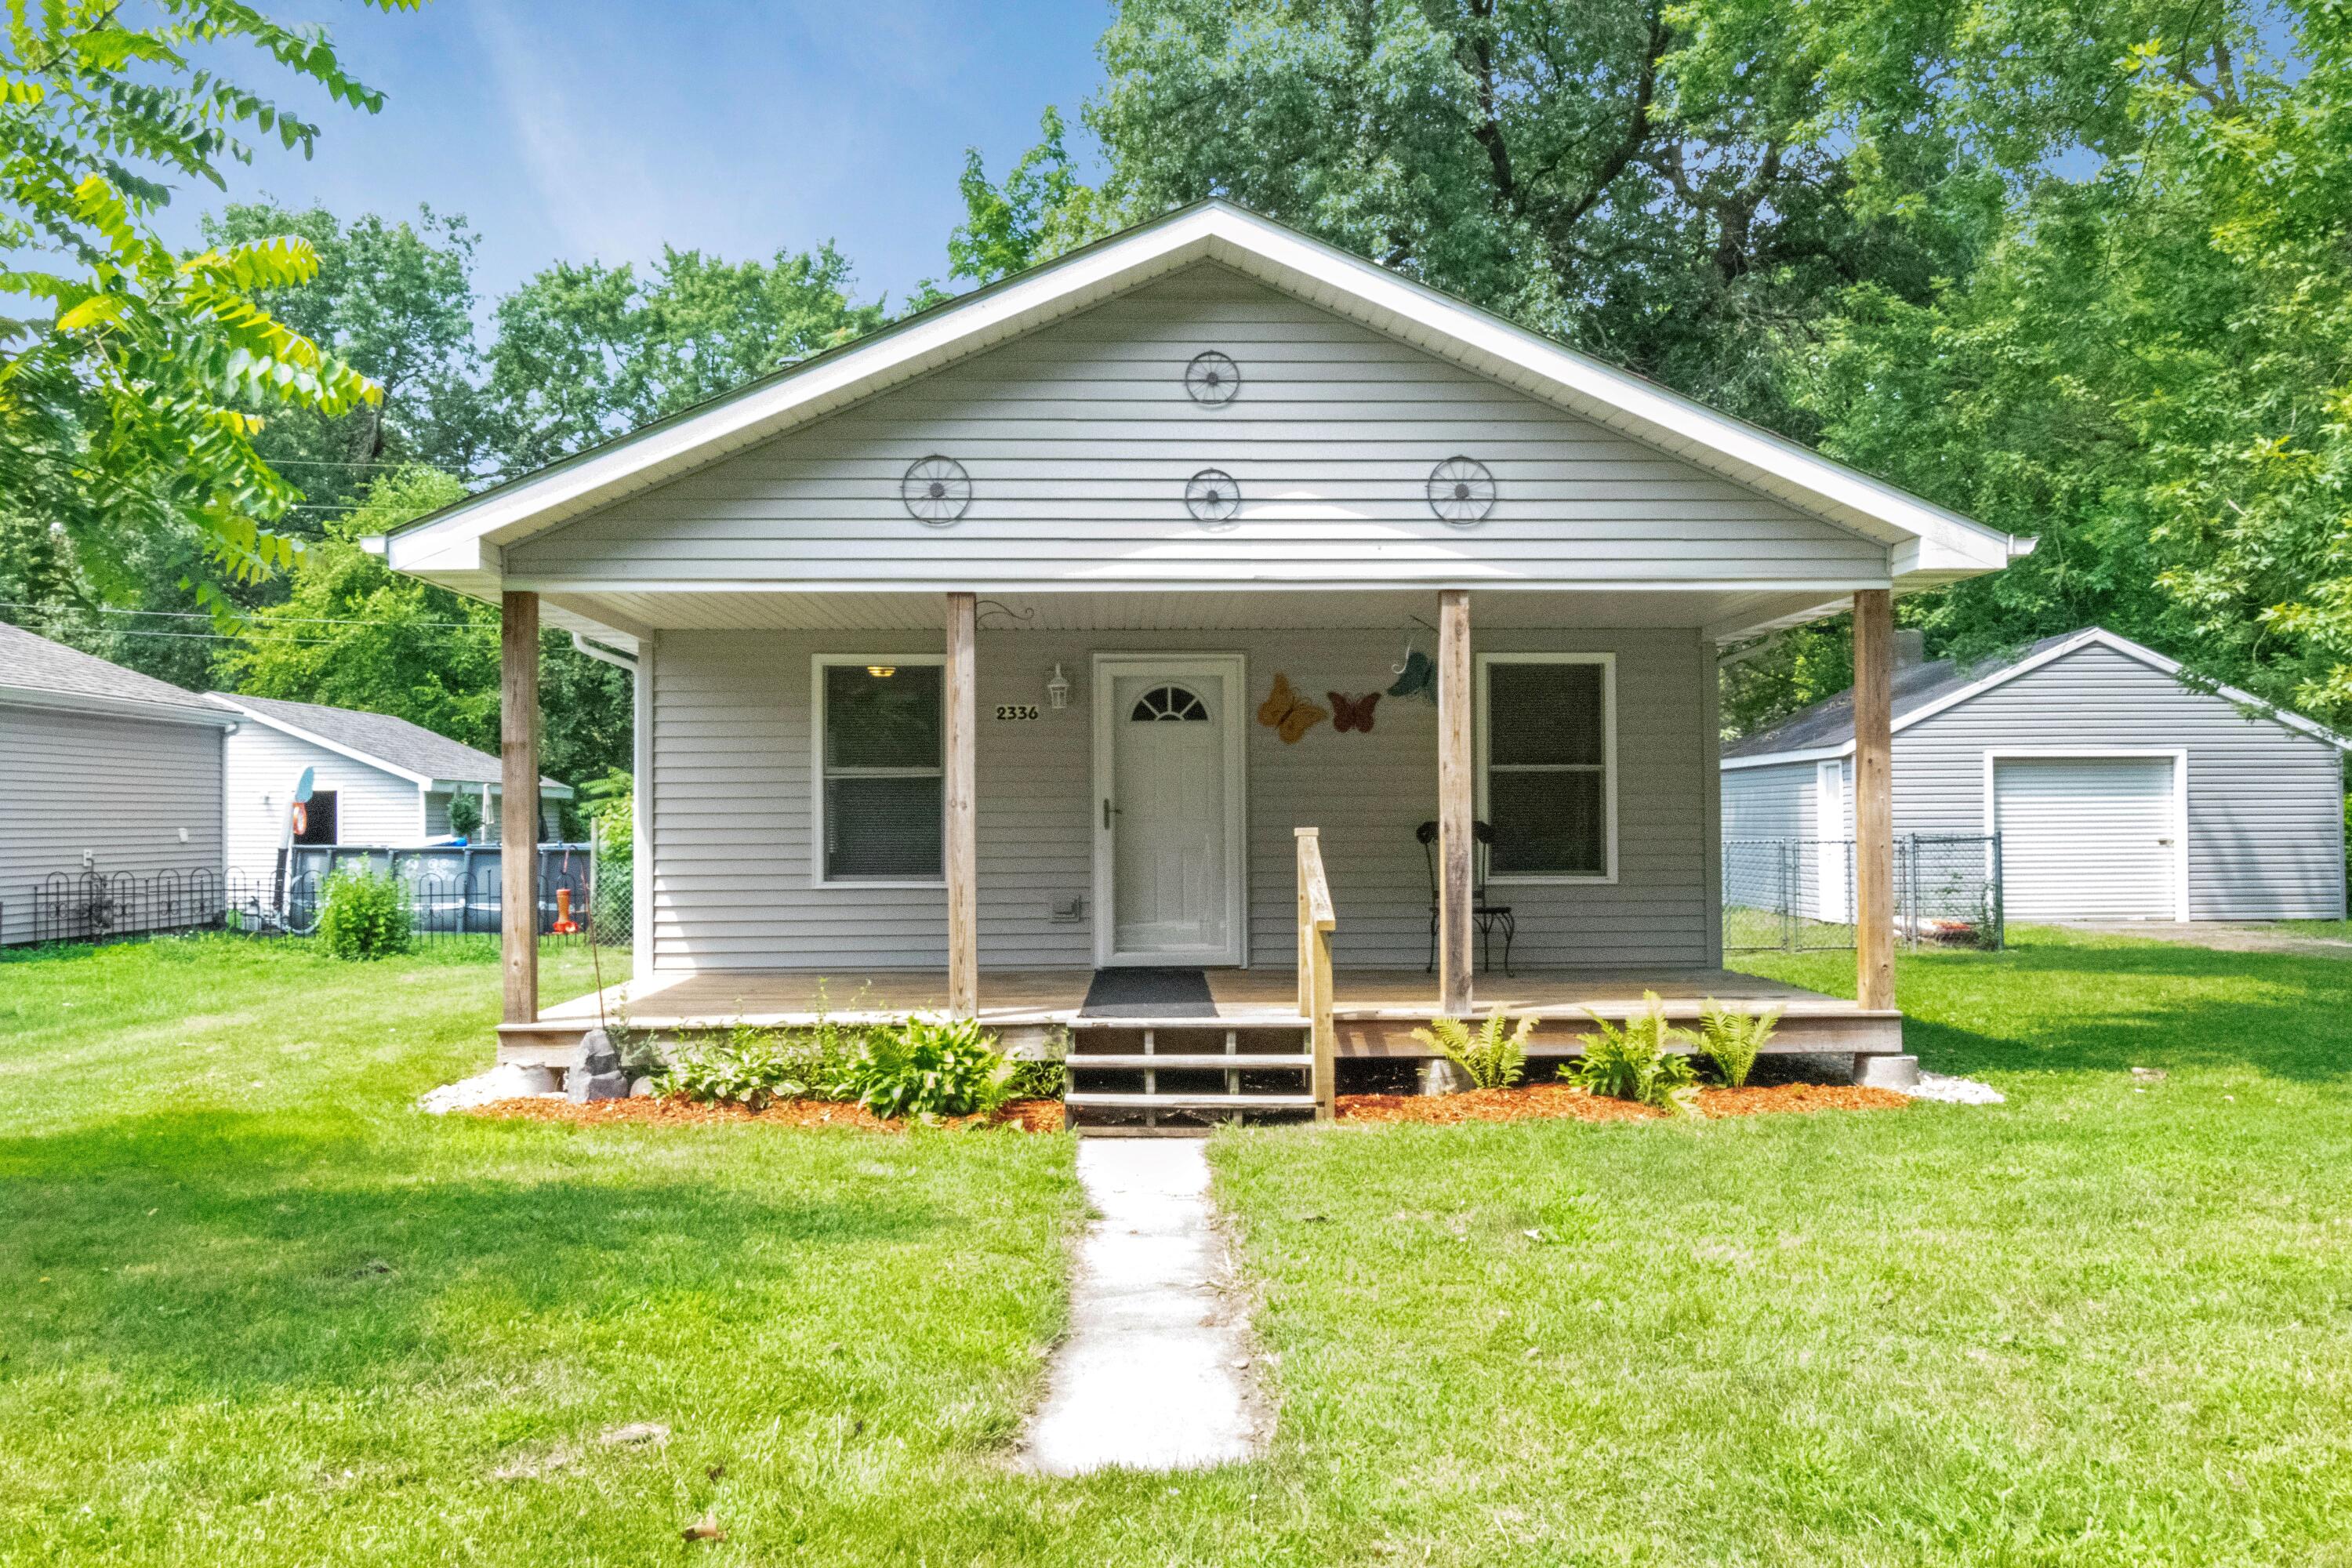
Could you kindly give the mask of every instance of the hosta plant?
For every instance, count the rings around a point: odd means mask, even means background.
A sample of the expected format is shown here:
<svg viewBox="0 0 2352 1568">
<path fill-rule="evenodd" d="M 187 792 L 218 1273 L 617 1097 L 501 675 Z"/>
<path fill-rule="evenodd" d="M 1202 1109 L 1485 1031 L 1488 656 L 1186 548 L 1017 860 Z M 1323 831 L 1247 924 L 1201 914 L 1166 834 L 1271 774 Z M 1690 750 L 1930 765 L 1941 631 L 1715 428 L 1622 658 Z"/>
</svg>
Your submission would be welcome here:
<svg viewBox="0 0 2352 1568">
<path fill-rule="evenodd" d="M 1594 1030 L 1584 1037 L 1584 1056 L 1562 1070 L 1561 1079 L 1580 1084 L 1593 1094 L 1668 1109 L 1689 1110 L 1696 1078 L 1689 1057 L 1675 1047 L 1689 1039 L 1685 1033 L 1667 1023 L 1660 998 L 1654 992 L 1644 992 L 1644 1012 L 1619 1025 L 1588 1011 Z"/>
<path fill-rule="evenodd" d="M 993 1039 L 971 1018 L 948 1020 L 911 1017 L 896 1029 L 869 1031 L 863 1052 L 849 1064 L 849 1097 L 880 1117 L 923 1117 L 991 1112 L 1003 1105 L 1011 1093 L 1016 1065 L 993 1048 Z"/>
<path fill-rule="evenodd" d="M 1475 1089 L 1511 1088 L 1524 1077 L 1527 1043 L 1536 1021 L 1532 1016 L 1520 1018 L 1516 1027 L 1506 1033 L 1507 1016 L 1497 1007 L 1475 1032 L 1465 1021 L 1448 1016 L 1433 1017 L 1429 1027 L 1412 1030 L 1413 1037 L 1435 1047 L 1464 1071 Z"/>
<path fill-rule="evenodd" d="M 1780 1011 L 1775 1007 L 1755 1015 L 1720 1006 L 1710 998 L 1706 1004 L 1696 1042 L 1699 1051 L 1712 1065 L 1724 1085 L 1735 1088 L 1744 1086 L 1758 1058 L 1773 1035 Z"/>
</svg>

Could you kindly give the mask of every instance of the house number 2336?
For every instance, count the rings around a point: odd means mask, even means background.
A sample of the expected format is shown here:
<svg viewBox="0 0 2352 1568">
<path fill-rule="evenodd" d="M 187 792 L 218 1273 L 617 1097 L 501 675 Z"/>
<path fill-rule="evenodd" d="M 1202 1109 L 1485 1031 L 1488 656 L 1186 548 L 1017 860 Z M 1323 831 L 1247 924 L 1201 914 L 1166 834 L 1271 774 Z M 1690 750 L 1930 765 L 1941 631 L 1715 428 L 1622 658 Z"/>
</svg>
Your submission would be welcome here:
<svg viewBox="0 0 2352 1568">
<path fill-rule="evenodd" d="M 995 719 L 1000 721 L 1034 721 L 1040 717 L 1040 710 L 1037 704 L 999 704 L 994 709 Z"/>
</svg>

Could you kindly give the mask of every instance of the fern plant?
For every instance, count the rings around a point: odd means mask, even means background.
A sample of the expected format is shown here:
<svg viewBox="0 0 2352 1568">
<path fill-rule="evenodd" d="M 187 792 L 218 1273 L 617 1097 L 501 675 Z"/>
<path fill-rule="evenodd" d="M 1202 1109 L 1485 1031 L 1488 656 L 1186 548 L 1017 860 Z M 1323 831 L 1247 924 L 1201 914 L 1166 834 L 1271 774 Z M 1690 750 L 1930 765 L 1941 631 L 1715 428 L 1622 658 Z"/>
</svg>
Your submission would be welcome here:
<svg viewBox="0 0 2352 1568">
<path fill-rule="evenodd" d="M 1780 1011 L 1774 1007 L 1758 1016 L 1722 1007 L 1710 998 L 1705 1005 L 1696 1039 L 1697 1050 L 1710 1061 L 1726 1087 L 1743 1087 L 1764 1047 L 1771 1040 Z"/>
<path fill-rule="evenodd" d="M 1475 1089 L 1510 1088 L 1524 1078 L 1527 1043 L 1536 1022 L 1533 1016 L 1522 1017 L 1507 1035 L 1505 1031 L 1507 1021 L 1502 1009 L 1496 1008 L 1475 1034 L 1465 1021 L 1446 1016 L 1433 1018 L 1429 1027 L 1413 1029 L 1412 1037 L 1433 1047 L 1463 1070 Z"/>
<path fill-rule="evenodd" d="M 1688 1111 L 1696 1076 L 1689 1058 L 1674 1047 L 1690 1037 L 1666 1022 L 1661 999 L 1653 992 L 1644 992 L 1645 1012 L 1619 1025 L 1587 1010 L 1595 1030 L 1585 1037 L 1583 1057 L 1561 1071 L 1562 1079 L 1580 1084 L 1595 1095 Z"/>
</svg>

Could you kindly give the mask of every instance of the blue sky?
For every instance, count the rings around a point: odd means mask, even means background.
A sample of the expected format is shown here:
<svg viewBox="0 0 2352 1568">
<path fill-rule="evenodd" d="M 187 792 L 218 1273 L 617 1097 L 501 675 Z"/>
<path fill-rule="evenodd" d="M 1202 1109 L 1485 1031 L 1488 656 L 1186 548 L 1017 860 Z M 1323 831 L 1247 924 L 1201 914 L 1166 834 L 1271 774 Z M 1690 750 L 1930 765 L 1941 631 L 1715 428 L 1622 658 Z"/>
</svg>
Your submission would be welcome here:
<svg viewBox="0 0 2352 1568">
<path fill-rule="evenodd" d="M 288 204 L 407 216 L 421 203 L 466 216 L 481 236 L 476 287 L 488 300 L 557 259 L 644 260 L 667 242 L 740 259 L 835 239 L 857 268 L 859 296 L 902 298 L 919 279 L 945 274 L 944 238 L 963 212 L 955 187 L 966 145 L 978 145 L 997 174 L 1034 140 L 1038 114 L 1050 102 L 1072 115 L 1101 79 L 1092 46 L 1109 18 L 1107 0 L 840 0 L 728 4 L 709 0 L 433 0 L 419 13 L 386 15 L 331 0 L 264 0 L 273 16 L 328 24 L 350 68 L 390 98 L 374 117 L 282 89 L 283 77 L 260 61 L 237 73 L 324 127 L 312 161 L 272 150 L 231 171 L 229 198 L 204 190 L 181 193 L 164 226 L 175 238 L 193 237 L 196 215 L 223 200 L 268 195 Z"/>
</svg>

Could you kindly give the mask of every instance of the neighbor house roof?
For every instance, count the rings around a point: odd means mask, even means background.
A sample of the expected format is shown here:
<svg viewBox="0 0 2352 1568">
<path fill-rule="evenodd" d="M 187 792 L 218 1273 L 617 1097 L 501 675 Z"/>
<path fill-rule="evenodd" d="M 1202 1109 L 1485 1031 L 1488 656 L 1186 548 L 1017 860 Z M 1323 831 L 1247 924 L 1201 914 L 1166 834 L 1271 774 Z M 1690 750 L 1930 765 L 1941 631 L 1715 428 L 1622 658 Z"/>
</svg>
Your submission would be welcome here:
<svg viewBox="0 0 2352 1568">
<path fill-rule="evenodd" d="M 393 567 L 487 599 L 501 587 L 502 551 L 549 530 L 1200 262 L 1216 262 L 1304 300 L 1641 441 L 1887 547 L 1895 580 L 1907 588 L 1931 585 L 1995 570 L 2032 544 L 1972 520 L 1293 229 L 1222 201 L 1206 201 L 1121 232 L 730 393 L 472 497 L 373 542 Z M 555 605 L 550 617 L 563 625 L 573 611 Z"/>
<path fill-rule="evenodd" d="M 227 728 L 236 722 L 196 694 L 5 622 L 0 622 L 0 700 L 24 705 L 117 714 Z"/>
<path fill-rule="evenodd" d="M 361 710 L 282 700 L 213 692 L 210 700 L 257 721 L 430 788 L 448 784 L 499 784 L 502 774 L 500 760 L 400 718 Z M 570 798 L 572 790 L 551 779 L 541 779 L 541 793 L 555 798 Z"/>
<path fill-rule="evenodd" d="M 2101 646 L 2174 677 L 2180 676 L 2183 666 L 2161 654 L 2098 626 L 2038 639 L 2004 659 L 1967 666 L 1948 658 L 1900 666 L 1894 672 L 1892 711 L 1895 732 L 2084 647 Z M 1723 767 L 1749 767 L 1844 756 L 1853 750 L 1852 691 L 1848 691 L 1800 710 L 1769 730 L 1726 746 L 1721 754 Z M 2352 739 L 2232 687 L 2216 686 L 2214 693 L 2285 726 L 2352 752 Z"/>
</svg>

